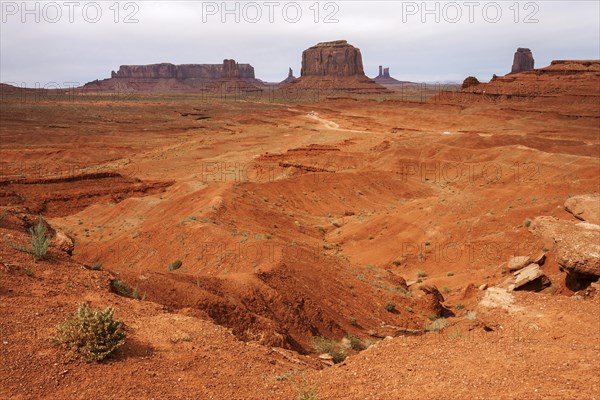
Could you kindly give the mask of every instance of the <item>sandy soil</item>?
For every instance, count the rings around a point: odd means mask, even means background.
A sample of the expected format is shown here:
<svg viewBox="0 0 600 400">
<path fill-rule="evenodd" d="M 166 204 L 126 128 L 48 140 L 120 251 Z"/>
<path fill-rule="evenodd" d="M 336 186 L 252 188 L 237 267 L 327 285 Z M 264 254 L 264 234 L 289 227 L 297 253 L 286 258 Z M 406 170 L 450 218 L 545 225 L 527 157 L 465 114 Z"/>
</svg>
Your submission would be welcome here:
<svg viewBox="0 0 600 400">
<path fill-rule="evenodd" d="M 46 99 L 8 96 L 2 100 L 0 206 L 0 235 L 0 323 L 1 333 L 0 398 L 51 398 L 296 399 L 299 385 L 315 386 L 319 399 L 487 398 L 510 399 L 600 399 L 600 299 L 594 287 L 575 294 L 566 284 L 554 251 L 527 230 L 527 220 L 542 215 L 574 220 L 563 204 L 572 195 L 598 193 L 600 150 L 599 104 L 587 97 L 575 105 L 570 101 L 557 113 L 561 98 L 525 101 L 507 99 L 490 102 L 451 97 L 423 102 L 341 98 L 312 103 L 258 102 L 212 99 L 186 94 L 119 99 L 75 97 Z M 57 324 L 82 301 L 101 308 L 112 304 L 127 328 L 127 342 L 112 359 L 96 365 L 74 361 L 48 341 Z M 539 293 L 495 291 L 506 277 L 505 264 L 512 256 L 546 252 L 543 271 L 553 284 Z M 54 230 L 74 239 L 72 256 L 53 244 L 48 259 L 36 262 L 7 244 L 25 244 L 39 212 Z M 340 340 L 348 333 L 374 344 L 360 353 L 351 349 L 345 362 L 329 367 L 320 362 L 311 343 L 317 335 Z M 143 300 L 118 296 L 109 290 L 109 280 L 117 278 L 143 295 Z M 448 327 L 436 333 L 424 330 L 433 315 L 450 312 Z M 419 288 L 424 284 L 438 288 L 443 297 L 444 312 L 432 294 Z M 181 259 L 183 268 L 169 272 L 168 264 Z M 98 261 L 103 265 L 100 271 L 85 269 Z M 396 312 L 385 310 L 388 302 L 396 303 Z M 403 329 L 389 337 L 390 326 Z"/>
</svg>

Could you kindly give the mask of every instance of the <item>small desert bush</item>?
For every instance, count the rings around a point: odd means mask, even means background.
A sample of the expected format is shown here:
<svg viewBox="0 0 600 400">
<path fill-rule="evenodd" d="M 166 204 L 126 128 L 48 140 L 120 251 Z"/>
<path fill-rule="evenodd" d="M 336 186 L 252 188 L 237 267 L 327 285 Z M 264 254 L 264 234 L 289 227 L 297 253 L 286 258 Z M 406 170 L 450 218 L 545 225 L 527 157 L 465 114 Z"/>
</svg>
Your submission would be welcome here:
<svg viewBox="0 0 600 400">
<path fill-rule="evenodd" d="M 417 273 L 417 277 L 422 278 L 428 277 L 427 276 L 427 272 L 423 271 L 418 271 Z"/>
<path fill-rule="evenodd" d="M 104 359 L 124 344 L 125 338 L 125 334 L 122 321 L 113 319 L 113 311 L 112 307 L 107 307 L 104 311 L 97 308 L 91 308 L 85 304 L 81 304 L 76 311 L 69 315 L 67 319 L 57 326 L 57 335 L 51 339 L 56 344 L 70 351 L 87 362 L 100 361 Z"/>
<path fill-rule="evenodd" d="M 337 364 L 344 361 L 347 356 L 346 352 L 339 343 L 332 339 L 327 338 L 323 337 L 315 337 L 313 340 L 313 346 L 316 351 L 320 354 L 328 354 L 333 357 L 333 362 Z"/>
<path fill-rule="evenodd" d="M 358 351 L 362 351 L 366 349 L 367 347 L 365 343 L 361 340 L 353 335 L 348 334 L 344 337 L 349 341 L 351 349 Z"/>
<path fill-rule="evenodd" d="M 113 292 L 119 295 L 127 297 L 131 297 L 132 295 L 132 291 L 127 284 L 119 279 L 114 279 L 110 281 L 110 287 Z"/>
<path fill-rule="evenodd" d="M 301 385 L 299 386 L 295 386 L 296 391 L 298 400 L 319 400 L 316 391 L 316 385 L 308 388 L 308 384 L 303 380 Z"/>
<path fill-rule="evenodd" d="M 428 331 L 439 331 L 443 329 L 447 326 L 447 322 L 445 318 L 439 318 L 427 325 L 425 329 Z"/>
<path fill-rule="evenodd" d="M 385 309 L 389 312 L 394 313 L 396 310 L 396 304 L 393 302 L 387 302 L 385 305 Z"/>
<path fill-rule="evenodd" d="M 182 265 L 182 261 L 180 260 L 176 260 L 173 262 L 168 264 L 168 271 L 171 272 L 172 272 L 179 269 Z"/>
<path fill-rule="evenodd" d="M 36 261 L 44 259 L 47 253 L 49 245 L 49 237 L 47 229 L 40 213 L 37 225 L 29 230 L 31 237 L 30 241 L 31 247 L 29 248 L 11 243 L 11 242 L 6 239 L 5 240 L 8 245 L 13 248 L 20 251 L 29 253 L 33 255 Z"/>
</svg>

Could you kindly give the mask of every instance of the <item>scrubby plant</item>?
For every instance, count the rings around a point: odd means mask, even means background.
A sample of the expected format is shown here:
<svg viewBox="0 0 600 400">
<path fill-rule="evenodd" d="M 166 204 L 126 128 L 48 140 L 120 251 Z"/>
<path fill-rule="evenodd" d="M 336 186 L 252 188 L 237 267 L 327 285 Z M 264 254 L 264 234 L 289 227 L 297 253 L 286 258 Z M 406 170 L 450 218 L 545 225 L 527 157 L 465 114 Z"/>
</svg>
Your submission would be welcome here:
<svg viewBox="0 0 600 400">
<path fill-rule="evenodd" d="M 168 271 L 171 272 L 172 272 L 181 268 L 182 264 L 182 261 L 180 260 L 176 260 L 173 262 L 168 264 Z"/>
<path fill-rule="evenodd" d="M 110 287 L 113 292 L 119 295 L 127 297 L 131 297 L 132 295 L 132 291 L 127 284 L 119 279 L 112 279 L 110 282 Z"/>
<path fill-rule="evenodd" d="M 313 340 L 313 346 L 316 352 L 320 354 L 329 354 L 332 358 L 333 362 L 337 364 L 344 361 L 347 356 L 346 352 L 337 341 L 324 337 L 314 337 Z"/>
<path fill-rule="evenodd" d="M 348 334 L 346 334 L 345 338 L 349 341 L 350 347 L 354 350 L 358 351 L 362 351 L 366 349 L 367 347 L 365 343 L 360 339 L 352 335 Z"/>
<path fill-rule="evenodd" d="M 64 348 L 88 362 L 101 361 L 116 351 L 125 341 L 125 336 L 124 327 L 122 321 L 113 319 L 113 311 L 112 307 L 108 307 L 104 310 L 97 308 L 92 308 L 85 304 L 81 304 L 76 311 L 69 315 L 68 318 L 57 326 L 57 335 L 51 339 L 55 344 Z"/>
<path fill-rule="evenodd" d="M 33 255 L 36 261 L 40 260 L 45 258 L 49 247 L 49 237 L 47 229 L 40 213 L 37 225 L 29 230 L 31 237 L 30 241 L 31 247 L 27 248 L 27 247 L 14 244 L 5 238 L 5 242 L 12 248 L 24 252 L 28 253 Z"/>
<path fill-rule="evenodd" d="M 31 244 L 30 253 L 34 256 L 36 260 L 40 260 L 46 257 L 49 245 L 49 239 L 47 229 L 40 214 L 38 218 L 38 223 L 34 228 L 30 228 L 31 240 Z"/>
<path fill-rule="evenodd" d="M 296 391 L 298 400 L 319 400 L 316 391 L 317 388 L 315 384 L 315 386 L 309 387 L 306 381 L 304 380 L 303 380 L 301 385 L 299 386 L 295 386 Z"/>
<path fill-rule="evenodd" d="M 426 326 L 425 329 L 428 331 L 439 331 L 443 329 L 447 326 L 447 322 L 445 318 L 439 318 L 434 321 Z"/>
<path fill-rule="evenodd" d="M 422 278 L 428 277 L 427 276 L 427 272 L 423 271 L 418 271 L 417 273 L 417 277 Z"/>
<path fill-rule="evenodd" d="M 396 311 L 396 304 L 393 302 L 388 302 L 385 304 L 385 308 L 387 311 L 392 313 Z"/>
<path fill-rule="evenodd" d="M 457 304 L 456 304 L 455 308 L 459 310 L 464 309 L 465 306 L 463 305 L 465 304 L 459 303 Z"/>
<path fill-rule="evenodd" d="M 469 311 L 468 310 L 466 317 L 469 320 L 475 320 L 477 318 L 477 314 L 476 311 L 471 311 L 473 310 Z"/>
<path fill-rule="evenodd" d="M 451 272 L 451 271 L 447 273 L 447 276 L 450 277 L 454 276 L 454 272 Z"/>
</svg>

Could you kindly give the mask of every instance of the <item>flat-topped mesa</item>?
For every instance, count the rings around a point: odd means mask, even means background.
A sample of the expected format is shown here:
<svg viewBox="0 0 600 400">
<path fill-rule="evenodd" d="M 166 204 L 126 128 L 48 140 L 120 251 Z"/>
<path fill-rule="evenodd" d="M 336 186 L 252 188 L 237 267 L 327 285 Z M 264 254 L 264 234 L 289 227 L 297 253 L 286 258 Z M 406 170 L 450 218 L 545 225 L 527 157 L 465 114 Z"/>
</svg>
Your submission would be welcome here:
<svg viewBox="0 0 600 400">
<path fill-rule="evenodd" d="M 346 40 L 340 40 L 329 42 L 322 42 L 303 51 L 302 58 L 302 63 L 301 76 L 326 76 L 335 77 L 358 76 L 364 76 L 364 71 L 360 49 L 348 44 Z"/>
<path fill-rule="evenodd" d="M 514 58 L 511 73 L 512 74 L 518 73 L 530 70 L 530 69 L 534 69 L 534 59 L 531 50 L 527 48 L 518 48 L 514 55 Z"/>
<path fill-rule="evenodd" d="M 176 65 L 168 63 L 153 64 L 147 65 L 122 65 L 117 72 L 111 72 L 111 78 L 146 79 L 197 79 L 214 80 L 231 78 L 248 79 L 255 79 L 254 68 L 248 64 L 239 64 L 232 60 L 224 60 L 222 64 L 190 64 Z"/>
</svg>

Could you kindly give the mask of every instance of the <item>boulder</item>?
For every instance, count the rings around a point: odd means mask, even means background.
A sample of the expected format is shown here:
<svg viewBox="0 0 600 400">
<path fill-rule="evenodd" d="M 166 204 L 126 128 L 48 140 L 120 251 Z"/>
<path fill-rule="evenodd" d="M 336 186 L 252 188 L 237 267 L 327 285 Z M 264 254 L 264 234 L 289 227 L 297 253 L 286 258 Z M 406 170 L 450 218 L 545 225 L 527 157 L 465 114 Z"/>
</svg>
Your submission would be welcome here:
<svg viewBox="0 0 600 400">
<path fill-rule="evenodd" d="M 539 265 L 534 263 L 531 263 L 526 267 L 519 270 L 514 273 L 514 290 L 523 290 L 540 291 L 546 287 L 550 286 L 551 282 L 542 272 Z"/>
<path fill-rule="evenodd" d="M 515 53 L 512 67 L 511 74 L 523 72 L 534 68 L 534 59 L 531 50 L 527 48 L 518 48 Z"/>
<path fill-rule="evenodd" d="M 600 225 L 584 222 L 580 222 L 565 220 L 560 220 L 554 217 L 548 217 L 544 216 L 535 218 L 529 228 L 530 231 L 543 240 L 546 244 L 554 247 L 556 251 L 557 262 L 568 272 L 586 275 L 590 275 L 596 277 L 600 277 Z"/>
<path fill-rule="evenodd" d="M 509 271 L 513 271 L 521 269 L 530 263 L 530 259 L 532 259 L 528 256 L 516 256 L 518 257 L 514 257 L 510 260 L 509 261 L 507 265 Z"/>
<path fill-rule="evenodd" d="M 575 196 L 567 199 L 564 205 L 566 210 L 571 213 L 577 218 L 581 220 L 595 224 L 600 224 L 600 195 L 581 195 L 579 196 Z"/>
</svg>

